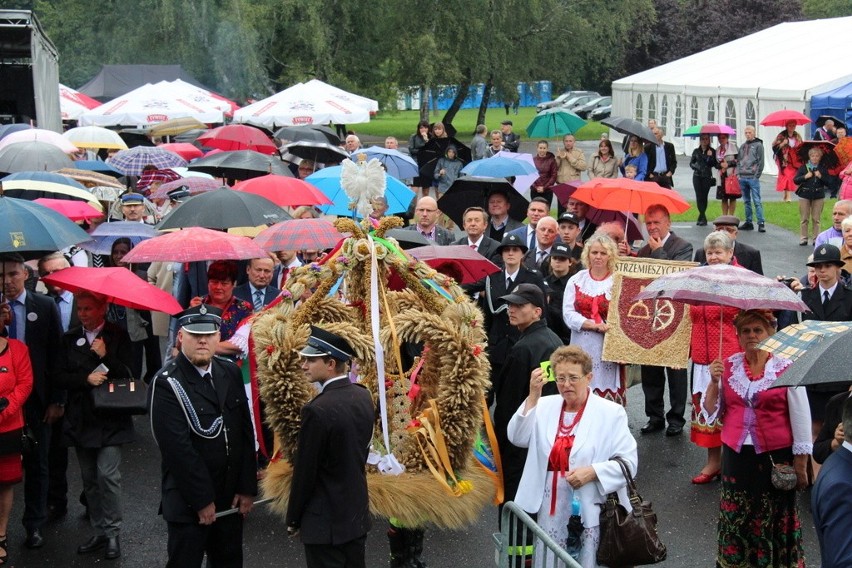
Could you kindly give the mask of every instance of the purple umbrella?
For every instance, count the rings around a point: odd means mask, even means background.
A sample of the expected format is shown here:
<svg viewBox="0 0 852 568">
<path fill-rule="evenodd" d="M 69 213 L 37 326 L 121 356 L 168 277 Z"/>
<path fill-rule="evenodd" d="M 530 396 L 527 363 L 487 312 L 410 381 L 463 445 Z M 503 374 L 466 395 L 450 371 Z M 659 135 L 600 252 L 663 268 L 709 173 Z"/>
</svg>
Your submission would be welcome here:
<svg viewBox="0 0 852 568">
<path fill-rule="evenodd" d="M 153 165 L 158 169 L 162 169 L 174 167 L 182 167 L 187 165 L 186 160 L 171 152 L 155 147 L 148 147 L 139 146 L 125 150 L 122 150 L 113 155 L 107 162 L 112 166 L 122 171 L 126 175 L 141 175 L 142 169 L 147 165 Z"/>
</svg>

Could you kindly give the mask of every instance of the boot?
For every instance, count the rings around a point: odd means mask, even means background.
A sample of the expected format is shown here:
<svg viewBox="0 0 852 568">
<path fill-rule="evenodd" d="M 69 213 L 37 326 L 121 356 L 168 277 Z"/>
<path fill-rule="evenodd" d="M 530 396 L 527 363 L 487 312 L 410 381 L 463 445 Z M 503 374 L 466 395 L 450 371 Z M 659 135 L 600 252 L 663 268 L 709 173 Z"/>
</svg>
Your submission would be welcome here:
<svg viewBox="0 0 852 568">
<path fill-rule="evenodd" d="M 398 529 L 391 526 L 387 532 L 389 542 L 390 554 L 390 568 L 409 568 L 408 559 L 408 549 L 406 545 L 405 538 L 404 529 Z"/>
<path fill-rule="evenodd" d="M 423 544 L 425 532 L 423 529 L 403 529 L 405 536 L 406 543 L 409 554 L 410 567 L 415 568 L 426 568 L 426 564 L 420 560 L 420 557 L 423 552 L 424 545 Z"/>
</svg>

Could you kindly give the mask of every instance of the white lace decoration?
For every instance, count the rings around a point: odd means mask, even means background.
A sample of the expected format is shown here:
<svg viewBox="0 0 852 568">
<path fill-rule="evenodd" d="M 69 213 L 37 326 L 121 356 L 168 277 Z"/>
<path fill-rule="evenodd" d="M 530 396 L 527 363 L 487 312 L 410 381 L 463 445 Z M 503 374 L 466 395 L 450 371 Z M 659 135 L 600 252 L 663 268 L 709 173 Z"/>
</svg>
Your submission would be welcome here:
<svg viewBox="0 0 852 568">
<path fill-rule="evenodd" d="M 781 371 L 791 364 L 791 360 L 778 357 L 770 357 L 766 364 L 763 378 L 752 382 L 748 377 L 745 371 L 746 362 L 744 357 L 744 353 L 737 353 L 728 358 L 732 365 L 732 371 L 729 383 L 731 387 L 744 401 L 749 402 L 751 397 L 769 388 L 776 380 Z"/>
</svg>

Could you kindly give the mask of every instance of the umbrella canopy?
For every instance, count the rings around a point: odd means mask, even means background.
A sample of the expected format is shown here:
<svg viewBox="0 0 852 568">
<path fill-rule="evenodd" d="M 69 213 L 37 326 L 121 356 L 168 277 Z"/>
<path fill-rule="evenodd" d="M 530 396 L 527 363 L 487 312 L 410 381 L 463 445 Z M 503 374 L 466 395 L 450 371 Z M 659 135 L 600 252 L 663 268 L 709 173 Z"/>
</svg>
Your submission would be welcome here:
<svg viewBox="0 0 852 568">
<path fill-rule="evenodd" d="M 465 174 L 474 176 L 498 178 L 503 177 L 512 177 L 538 174 L 535 166 L 523 160 L 506 158 L 494 155 L 492 158 L 478 160 L 471 162 L 460 171 Z"/>
<path fill-rule="evenodd" d="M 342 187 L 340 181 L 342 166 L 334 166 L 322 169 L 307 177 L 305 181 L 315 186 L 329 198 L 332 204 L 319 207 L 322 212 L 329 215 L 352 216 L 354 211 L 349 208 L 350 199 Z M 388 203 L 388 214 L 403 212 L 407 211 L 416 194 L 404 184 L 395 178 L 386 175 L 386 182 L 385 197 Z"/>
<path fill-rule="evenodd" d="M 280 159 L 249 150 L 229 152 L 221 152 L 195 160 L 189 165 L 188 169 L 202 172 L 223 178 L 242 180 L 257 177 L 271 173 L 292 177 L 292 173 Z"/>
<path fill-rule="evenodd" d="M 0 172 L 12 173 L 26 171 L 54 171 L 66 167 L 73 167 L 73 162 L 63 151 L 52 145 L 38 141 L 18 142 L 0 149 Z"/>
<path fill-rule="evenodd" d="M 91 202 L 99 208 L 98 200 L 78 182 L 66 176 L 50 172 L 18 172 L 2 178 L 4 193 L 9 196 L 23 199 L 34 200 L 38 198 L 61 199 L 70 199 Z"/>
<path fill-rule="evenodd" d="M 107 255 L 111 253 L 113 242 L 120 238 L 129 238 L 134 247 L 143 241 L 156 236 L 158 233 L 155 228 L 149 225 L 142 223 L 126 221 L 111 221 L 113 222 L 102 223 L 90 234 L 91 240 L 81 244 L 81 248 L 93 253 Z"/>
<path fill-rule="evenodd" d="M 822 127 L 827 120 L 832 120 L 836 126 L 841 126 L 846 127 L 846 124 L 844 120 L 832 115 L 820 115 L 815 122 L 816 127 Z"/>
<path fill-rule="evenodd" d="M 520 193 L 529 199 L 530 188 L 539 175 L 536 169 L 534 173 L 525 175 L 515 176 L 515 180 L 512 184 L 517 190 Z M 535 169 L 534 159 L 532 154 L 520 152 L 516 153 L 504 150 L 502 150 L 493 157 L 498 157 L 524 161 Z"/>
<path fill-rule="evenodd" d="M 83 170 L 96 172 L 116 178 L 123 177 L 124 173 L 111 165 L 99 160 L 78 160 L 73 162 L 73 168 L 79 170 Z"/>
<path fill-rule="evenodd" d="M 682 272 L 662 276 L 648 284 L 642 292 L 636 296 L 637 300 L 666 298 L 692 304 L 716 304 L 735 307 L 743 310 L 758 309 L 809 311 L 807 305 L 791 290 L 785 284 L 758 274 L 750 270 L 734 265 L 721 264 L 696 267 Z"/>
<path fill-rule="evenodd" d="M 147 194 L 148 188 L 155 183 L 164 183 L 182 179 L 180 174 L 169 168 L 153 170 L 143 171 L 136 184 L 136 188 L 140 193 Z"/>
<path fill-rule="evenodd" d="M 23 123 L 15 123 L 9 124 L 0 125 L 0 140 L 12 133 L 33 128 L 31 125 Z"/>
<path fill-rule="evenodd" d="M 213 129 L 198 137 L 196 141 L 206 147 L 220 149 L 224 151 L 252 150 L 269 155 L 277 153 L 277 147 L 265 132 L 251 126 L 236 124 L 230 124 Z"/>
<path fill-rule="evenodd" d="M 312 87 L 300 83 L 281 92 L 242 108 L 234 113 L 234 122 L 252 124 L 271 128 L 282 126 L 338 123 L 343 124 L 352 124 L 370 122 L 370 109 L 337 97 L 330 93 L 322 94 Z"/>
<path fill-rule="evenodd" d="M 656 143 L 656 138 L 651 130 L 646 126 L 631 118 L 611 116 L 601 121 L 601 124 L 608 126 L 616 131 L 629 136 L 636 136 L 640 139 L 652 143 Z"/>
<path fill-rule="evenodd" d="M 662 205 L 671 213 L 681 213 L 688 210 L 690 206 L 676 191 L 661 187 L 652 182 L 637 181 L 627 178 L 595 178 L 584 183 L 573 193 L 573 197 L 599 209 L 627 212 L 642 214 L 652 205 Z"/>
<path fill-rule="evenodd" d="M 20 171 L 8 175 L 0 179 L 3 184 L 4 190 L 17 187 L 18 183 L 24 182 L 52 184 L 44 187 L 51 187 L 55 185 L 63 185 L 78 189 L 86 189 L 81 183 L 66 175 L 59 172 L 35 171 Z"/>
<path fill-rule="evenodd" d="M 59 83 L 60 108 L 62 121 L 72 120 L 76 120 L 82 113 L 101 105 L 102 103 L 86 95 Z"/>
<path fill-rule="evenodd" d="M 249 238 L 200 227 L 192 227 L 162 235 L 146 240 L 135 247 L 124 257 L 123 262 L 140 263 L 160 261 L 187 262 L 214 260 L 236 260 L 267 257 L 267 253 Z"/>
<path fill-rule="evenodd" d="M 842 332 L 852 330 L 852 322 L 838 322 L 814 320 L 806 320 L 801 323 L 788 326 L 758 344 L 756 347 L 794 361 L 803 355 L 815 345 L 827 338 Z"/>
<path fill-rule="evenodd" d="M 469 148 L 453 137 L 445 138 L 432 138 L 419 150 L 417 158 L 420 174 L 431 179 L 433 176 L 436 164 L 439 159 L 445 156 L 448 145 L 453 145 L 457 151 L 457 157 L 465 164 L 471 161 L 472 156 Z"/>
<path fill-rule="evenodd" d="M 83 170 L 72 168 L 63 168 L 54 173 L 65 176 L 81 184 L 85 187 L 106 186 L 114 187 L 120 189 L 125 189 L 124 185 L 117 181 L 115 177 L 88 170 Z"/>
<path fill-rule="evenodd" d="M 734 129 L 727 125 L 714 124 L 710 123 L 710 124 L 692 126 L 685 130 L 682 135 L 685 137 L 698 137 L 705 134 L 708 134 L 712 136 L 717 136 L 720 134 L 726 134 L 730 136 L 735 136 L 736 132 Z"/>
<path fill-rule="evenodd" d="M 274 137 L 280 140 L 290 142 L 308 141 L 311 142 L 324 142 L 338 147 L 342 142 L 335 132 L 316 125 L 308 125 L 306 126 L 288 126 L 281 128 L 275 132 Z"/>
<path fill-rule="evenodd" d="M 36 198 L 34 202 L 54 210 L 73 221 L 87 221 L 99 218 L 104 215 L 102 211 L 83 201 L 42 198 Z"/>
<path fill-rule="evenodd" d="M 124 189 L 111 186 L 96 186 L 88 189 L 95 198 L 101 201 L 105 201 L 110 202 L 115 201 L 124 193 Z"/>
<path fill-rule="evenodd" d="M 527 135 L 532 138 L 550 138 L 574 133 L 587 124 L 585 120 L 569 110 L 559 107 L 554 107 L 542 111 L 537 114 L 526 128 Z"/>
<path fill-rule="evenodd" d="M 176 180 L 161 184 L 156 190 L 149 195 L 149 199 L 167 199 L 169 191 L 183 187 L 187 189 L 191 195 L 195 195 L 209 191 L 213 191 L 222 187 L 221 182 L 212 178 L 202 177 L 185 177 Z"/>
<path fill-rule="evenodd" d="M 101 127 L 95 126 L 84 126 L 70 129 L 61 135 L 77 148 L 98 149 L 115 149 L 120 150 L 129 148 L 124 140 L 119 136 L 117 132 Z"/>
<path fill-rule="evenodd" d="M 149 130 L 150 136 L 176 136 L 192 130 L 206 130 L 206 125 L 193 117 L 183 117 L 166 120 L 153 125 Z"/>
<path fill-rule="evenodd" d="M 127 150 L 121 150 L 109 158 L 108 163 L 126 175 L 141 175 L 143 168 L 148 165 L 153 165 L 158 169 L 162 169 L 174 167 L 187 166 L 187 161 L 176 154 L 157 147 L 144 147 L 138 146 Z"/>
<path fill-rule="evenodd" d="M 26 142 L 39 142 L 51 145 L 57 148 L 66 154 L 78 152 L 79 148 L 73 144 L 61 134 L 48 130 L 36 128 L 31 128 L 9 134 L 0 141 L 0 150 L 12 144 Z"/>
<path fill-rule="evenodd" d="M 46 283 L 74 293 L 88 291 L 106 296 L 108 302 L 134 309 L 159 311 L 172 315 L 179 313 L 183 308 L 174 297 L 137 276 L 133 271 L 120 267 L 100 268 L 80 267 L 74 266 L 53 273 L 43 278 Z"/>
<path fill-rule="evenodd" d="M 193 196 L 166 216 L 157 227 L 161 230 L 194 227 L 204 227 L 210 229 L 228 229 L 234 227 L 253 227 L 266 224 L 272 224 L 292 218 L 285 211 L 266 198 L 249 193 L 234 191 L 227 187 Z"/>
<path fill-rule="evenodd" d="M 783 375 L 772 384 L 770 388 L 781 387 L 790 387 L 812 385 L 830 385 L 838 389 L 847 387 L 852 379 L 852 331 L 845 331 L 826 338 L 809 349 L 786 369 Z"/>
<path fill-rule="evenodd" d="M 304 205 L 328 205 L 332 203 L 329 198 L 313 185 L 299 179 L 271 174 L 239 182 L 232 188 L 237 191 L 242 191 L 262 196 L 268 199 L 280 207 L 298 207 Z"/>
<path fill-rule="evenodd" d="M 48 208 L 30 201 L 0 195 L 0 252 L 18 252 L 28 258 L 38 258 L 44 255 L 89 240 L 89 235 L 74 223 L 59 213 Z"/>
<path fill-rule="evenodd" d="M 820 162 L 824 166 L 829 169 L 834 168 L 837 164 L 837 156 L 835 152 L 835 143 L 827 140 L 804 140 L 800 146 L 795 149 L 803 163 L 807 163 L 809 159 L 808 153 L 810 149 L 815 147 L 820 149 L 823 153 L 823 157 Z"/>
<path fill-rule="evenodd" d="M 334 247 L 344 237 L 332 223 L 324 219 L 293 219 L 277 223 L 261 231 L 254 239 L 255 244 L 268 252 L 302 250 L 322 250 Z"/>
<path fill-rule="evenodd" d="M 432 241 L 427 239 L 418 231 L 396 228 L 386 231 L 385 236 L 396 240 L 402 249 L 409 250 L 418 247 L 426 246 L 432 244 Z"/>
<path fill-rule="evenodd" d="M 804 125 L 812 122 L 810 118 L 798 111 L 792 110 L 780 110 L 769 114 L 759 123 L 764 126 L 786 126 L 787 122 L 793 121 L 798 125 Z"/>
<path fill-rule="evenodd" d="M 476 282 L 491 274 L 502 270 L 498 266 L 467 245 L 453 245 L 443 246 L 432 244 L 410 249 L 409 254 L 415 258 L 424 262 L 439 271 L 447 265 L 450 265 L 463 275 L 459 284 L 464 284 Z"/>
<path fill-rule="evenodd" d="M 416 161 L 408 155 L 394 149 L 389 149 L 378 146 L 372 146 L 356 152 L 360 155 L 362 153 L 366 156 L 367 160 L 376 159 L 380 161 L 389 175 L 400 180 L 410 179 L 418 176 L 418 166 Z M 357 160 L 357 155 L 351 158 Z"/>
<path fill-rule="evenodd" d="M 631 242 L 645 239 L 642 226 L 634 214 L 627 212 L 614 211 L 601 209 L 589 205 L 585 217 L 590 221 L 599 227 L 602 223 L 613 222 L 618 222 L 623 226 L 627 226 L 627 241 Z M 552 189 L 558 200 L 563 206 L 567 207 L 568 202 L 575 192 L 584 182 L 576 180 L 552 186 Z"/>
<path fill-rule="evenodd" d="M 159 145 L 160 148 L 176 154 L 185 160 L 189 161 L 203 156 L 204 152 L 199 148 L 193 144 L 184 142 L 177 142 L 173 143 L 168 143 Z"/>
<path fill-rule="evenodd" d="M 456 180 L 438 202 L 439 209 L 459 226 L 463 226 L 463 213 L 467 208 L 477 206 L 487 210 L 487 200 L 492 193 L 499 192 L 508 195 L 510 205 L 509 216 L 521 222 L 526 218 L 529 201 L 525 198 L 504 178 L 492 178 L 472 176 L 465 176 L 456 179 Z"/>
<path fill-rule="evenodd" d="M 283 146 L 282 150 L 303 159 L 311 160 L 320 163 L 338 163 L 345 159 L 349 158 L 349 154 L 344 150 L 338 147 L 325 142 L 299 141 Z"/>
</svg>

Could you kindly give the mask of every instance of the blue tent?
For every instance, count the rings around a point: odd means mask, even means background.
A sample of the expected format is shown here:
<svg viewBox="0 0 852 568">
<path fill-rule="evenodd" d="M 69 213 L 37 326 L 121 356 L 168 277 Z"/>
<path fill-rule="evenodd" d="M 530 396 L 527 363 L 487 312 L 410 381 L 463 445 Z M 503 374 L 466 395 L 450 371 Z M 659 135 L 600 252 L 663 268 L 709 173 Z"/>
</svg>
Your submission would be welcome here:
<svg viewBox="0 0 852 568">
<path fill-rule="evenodd" d="M 827 92 L 812 96 L 811 101 L 811 118 L 815 121 L 821 115 L 831 115 L 843 119 L 847 125 L 852 124 L 852 83 L 847 84 Z"/>
</svg>

